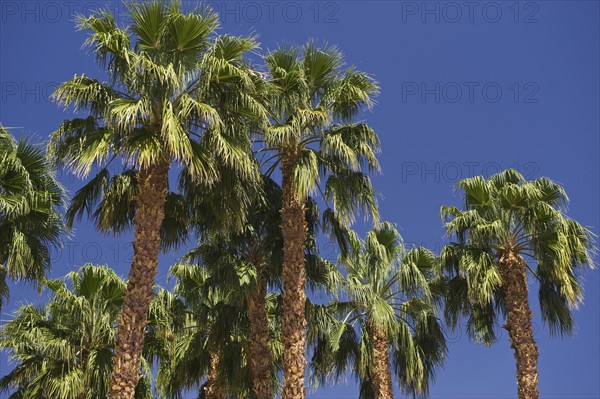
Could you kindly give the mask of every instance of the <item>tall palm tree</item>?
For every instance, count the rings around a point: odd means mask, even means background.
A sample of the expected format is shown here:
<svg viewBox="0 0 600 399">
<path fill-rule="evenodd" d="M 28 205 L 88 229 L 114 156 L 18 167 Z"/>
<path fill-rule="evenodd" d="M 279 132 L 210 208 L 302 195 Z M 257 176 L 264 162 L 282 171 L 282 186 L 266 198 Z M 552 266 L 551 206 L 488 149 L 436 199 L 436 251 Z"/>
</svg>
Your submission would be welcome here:
<svg viewBox="0 0 600 399">
<path fill-rule="evenodd" d="M 125 282 L 107 267 L 86 265 L 77 272 L 68 273 L 65 282 L 61 279 L 47 281 L 47 286 L 53 294 L 45 306 L 23 305 L 17 310 L 14 318 L 4 325 L 0 331 L 0 347 L 10 350 L 10 356 L 16 363 L 15 368 L 0 380 L 0 389 L 6 392 L 13 391 L 10 398 L 71 399 L 104 398 L 109 391 L 109 380 L 116 322 L 125 292 Z M 146 364 L 146 374 L 137 385 L 136 398 L 152 398 L 148 378 L 152 377 Z"/>
<path fill-rule="evenodd" d="M 593 237 L 589 230 L 564 214 L 568 198 L 562 186 L 546 178 L 528 181 L 516 170 L 510 169 L 494 175 L 487 179 L 481 176 L 461 180 L 458 185 L 465 195 L 464 209 L 442 206 L 441 211 L 449 237 L 457 240 L 444 247 L 441 255 L 443 268 L 449 278 L 445 312 L 450 324 L 455 327 L 461 314 L 468 317 L 467 330 L 472 337 L 488 344 L 494 341 L 496 321 L 499 316 L 506 319 L 503 327 L 508 331 L 517 365 L 518 398 L 523 399 L 538 399 L 538 348 L 534 339 L 531 311 L 528 298 L 528 269 L 539 284 L 540 311 L 543 321 L 549 324 L 551 333 L 570 333 L 573 328 L 573 319 L 570 310 L 578 305 L 583 299 L 578 273 L 586 266 L 592 267 Z"/>
<path fill-rule="evenodd" d="M 280 166 L 283 192 L 282 196 L 281 225 L 284 247 L 283 274 L 283 306 L 282 335 L 284 342 L 284 375 L 283 398 L 305 398 L 306 391 L 304 386 L 306 330 L 305 309 L 305 290 L 306 276 L 304 268 L 305 245 L 308 229 L 305 216 L 307 195 L 319 191 L 321 179 L 325 180 L 323 198 L 333 203 L 334 211 L 325 214 L 337 216 L 341 225 L 351 224 L 357 211 L 368 210 L 376 217 L 377 213 L 373 190 L 368 177 L 360 170 L 364 166 L 371 170 L 379 169 L 374 153 L 378 147 L 377 135 L 366 124 L 352 122 L 360 110 L 371 107 L 378 89 L 376 83 L 367 75 L 352 68 L 343 69 L 341 53 L 336 48 L 325 46 L 319 48 L 310 43 L 301 48 L 281 48 L 266 56 L 272 92 L 270 111 L 271 123 L 264 135 L 267 149 L 273 150 L 275 161 L 268 172 Z"/>
<path fill-rule="evenodd" d="M 50 250 L 59 246 L 61 235 L 64 231 L 64 225 L 57 211 L 63 204 L 64 191 L 51 171 L 42 150 L 21 138 L 17 143 L 10 133 L 0 125 L 0 302 L 0 310 L 4 300 L 9 298 L 9 290 L 5 280 L 7 276 L 13 279 L 34 282 L 41 282 L 50 266 Z"/>
<path fill-rule="evenodd" d="M 178 2 L 155 1 L 127 4 L 132 24 L 126 29 L 119 28 L 110 12 L 104 11 L 79 19 L 79 28 L 92 32 L 86 43 L 91 46 L 101 65 L 106 66 L 111 83 L 103 83 L 85 76 L 77 76 L 57 88 L 53 98 L 60 104 L 91 112 L 89 118 L 64 121 L 51 138 L 49 152 L 56 165 L 65 165 L 77 173 L 87 175 L 95 164 L 103 165 L 116 159 L 134 170 L 137 183 L 135 202 L 133 256 L 123 308 L 120 316 L 110 394 L 110 398 L 131 398 L 139 376 L 139 366 L 144 336 L 143 331 L 156 273 L 161 242 L 160 233 L 167 201 L 168 173 L 173 163 L 183 166 L 194 180 L 208 184 L 219 180 L 215 157 L 246 178 L 253 179 L 257 173 L 247 154 L 250 146 L 246 131 L 239 130 L 236 121 L 262 115 L 262 109 L 249 93 L 253 91 L 254 82 L 242 58 L 244 54 L 257 46 L 254 39 L 227 36 L 211 37 L 218 25 L 216 14 L 207 9 L 183 10 Z"/>
<path fill-rule="evenodd" d="M 316 382 L 336 381 L 350 370 L 360 382 L 360 399 L 393 399 L 392 373 L 396 378 L 402 390 L 415 396 L 426 394 L 437 367 L 442 364 L 446 351 L 445 339 L 436 315 L 436 294 L 434 276 L 436 257 L 425 248 L 415 248 L 405 253 L 398 233 L 392 224 L 385 222 L 368 232 L 365 241 L 355 241 L 353 252 L 340 258 L 347 271 L 342 295 L 346 300 L 332 301 L 328 308 L 340 317 L 332 321 L 325 311 L 322 332 L 316 327 L 311 335 L 317 341 L 311 365 Z"/>
</svg>

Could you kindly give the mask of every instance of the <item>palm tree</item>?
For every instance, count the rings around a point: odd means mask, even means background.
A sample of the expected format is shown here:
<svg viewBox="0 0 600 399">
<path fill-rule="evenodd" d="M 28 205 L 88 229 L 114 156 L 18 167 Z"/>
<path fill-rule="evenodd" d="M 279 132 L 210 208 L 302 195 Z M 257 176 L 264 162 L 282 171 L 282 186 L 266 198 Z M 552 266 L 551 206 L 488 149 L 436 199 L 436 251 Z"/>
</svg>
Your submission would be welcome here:
<svg viewBox="0 0 600 399">
<path fill-rule="evenodd" d="M 368 176 L 360 171 L 363 165 L 372 170 L 379 168 L 374 153 L 378 146 L 377 136 L 365 123 L 352 123 L 361 109 L 371 107 L 378 87 L 370 77 L 351 68 L 342 69 L 342 56 L 336 48 L 325 46 L 319 49 L 311 42 L 302 48 L 281 48 L 266 56 L 272 92 L 270 111 L 271 123 L 264 135 L 267 150 L 272 150 L 274 162 L 267 173 L 280 166 L 282 181 L 282 196 L 281 225 L 284 247 L 283 274 L 283 306 L 282 335 L 284 342 L 284 383 L 282 397 L 287 398 L 304 398 L 306 393 L 304 385 L 306 329 L 305 310 L 305 290 L 306 276 L 304 268 L 305 244 L 308 229 L 305 217 L 307 196 L 311 193 L 319 192 L 321 179 L 326 179 L 322 198 L 333 203 L 334 212 L 326 212 L 330 220 L 328 226 L 349 225 L 359 210 L 369 210 L 375 218 L 377 214 L 373 190 Z M 331 215 L 338 216 L 336 222 L 331 222 Z"/>
<path fill-rule="evenodd" d="M 332 301 L 330 305 L 319 310 L 322 330 L 315 328 L 311 335 L 316 344 L 311 364 L 316 383 L 332 380 L 336 381 L 351 371 L 360 383 L 360 399 L 393 399 L 392 372 L 396 378 L 402 390 L 415 396 L 426 394 L 437 367 L 442 364 L 446 351 L 445 339 L 436 315 L 434 275 L 436 257 L 425 248 L 415 248 L 405 253 L 398 233 L 392 224 L 385 222 L 367 233 L 365 241 L 354 240 L 354 250 L 347 256 L 342 256 L 341 260 L 347 271 L 342 296 L 347 299 L 343 301 Z M 327 311 L 336 313 L 340 318 L 332 320 Z"/>
<path fill-rule="evenodd" d="M 468 316 L 467 330 L 472 337 L 489 344 L 495 340 L 494 328 L 499 315 L 507 320 L 503 327 L 508 331 L 517 365 L 518 398 L 523 399 L 538 398 L 538 351 L 532 328 L 532 314 L 528 299 L 528 269 L 539 284 L 540 309 L 543 321 L 549 324 L 551 333 L 567 334 L 573 330 L 573 319 L 570 310 L 578 305 L 583 298 L 578 276 L 584 266 L 592 267 L 593 237 L 591 231 L 564 215 L 568 198 L 562 186 L 546 178 L 528 181 L 516 170 L 510 169 L 487 178 L 478 176 L 461 180 L 458 185 L 465 195 L 464 211 L 452 206 L 442 206 L 441 211 L 449 237 L 457 239 L 444 248 L 441 255 L 443 268 L 449 277 L 445 312 L 449 323 L 455 328 L 461 315 Z"/>
<path fill-rule="evenodd" d="M 165 352 L 160 360 L 164 365 L 157 378 L 157 384 L 167 398 L 180 398 L 183 389 L 199 389 L 202 397 L 209 399 L 221 399 L 230 394 L 236 397 L 249 397 L 253 387 L 253 377 L 249 361 L 251 354 L 250 334 L 246 310 L 241 304 L 252 275 L 247 268 L 239 264 L 234 269 L 227 259 L 222 259 L 226 264 L 218 268 L 208 269 L 198 264 L 181 263 L 172 267 L 170 272 L 177 280 L 175 291 L 185 305 L 187 316 L 185 325 L 174 331 L 176 344 L 171 352 Z"/>
<path fill-rule="evenodd" d="M 211 41 L 210 37 L 218 26 L 216 14 L 206 8 L 184 12 L 178 2 L 155 1 L 127 4 L 133 24 L 126 29 L 119 28 L 110 12 L 106 11 L 79 20 L 79 28 L 92 32 L 86 43 L 92 47 L 101 65 L 106 66 L 111 83 L 103 83 L 83 75 L 61 85 L 54 94 L 54 99 L 61 104 L 90 112 L 90 117 L 64 121 L 51 138 L 48 152 L 56 165 L 64 165 L 85 177 L 96 164 L 105 165 L 118 159 L 134 171 L 137 184 L 135 199 L 133 257 L 126 294 L 119 320 L 111 387 L 110 398 L 131 398 L 138 380 L 144 328 L 156 273 L 161 242 L 160 233 L 167 201 L 168 173 L 173 162 L 183 166 L 192 178 L 207 185 L 219 180 L 215 157 L 242 176 L 251 180 L 257 173 L 247 154 L 250 144 L 246 132 L 238 128 L 237 121 L 260 115 L 263 110 L 250 94 L 255 84 L 242 58 L 244 53 L 257 47 L 254 38 L 220 36 Z"/>
<path fill-rule="evenodd" d="M 109 391 L 109 380 L 116 322 L 125 292 L 125 282 L 106 266 L 86 265 L 77 272 L 68 273 L 66 282 L 60 279 L 47 281 L 47 286 L 52 293 L 49 303 L 43 306 L 23 305 L 17 310 L 14 318 L 3 326 L 0 333 L 0 347 L 10 350 L 10 356 L 16 363 L 15 368 L 0 380 L 0 388 L 4 392 L 14 391 L 9 398 L 69 399 L 104 398 Z M 145 365 L 146 374 L 137 385 L 136 398 L 151 398 L 149 381 L 150 371 Z"/>
<path fill-rule="evenodd" d="M 231 289 L 243 292 L 240 305 L 242 311 L 247 312 L 250 334 L 250 347 L 248 361 L 252 375 L 252 387 L 255 397 L 268 399 L 274 397 L 274 363 L 270 345 L 269 322 L 267 311 L 267 291 L 269 281 L 274 282 L 274 278 L 280 274 L 282 251 L 280 228 L 281 189 L 270 179 L 263 176 L 263 196 L 257 196 L 251 206 L 252 210 L 248 217 L 248 223 L 243 230 L 223 238 L 216 234 L 206 236 L 195 251 L 196 257 L 209 270 L 218 271 L 219 268 L 226 267 L 231 270 L 248 269 L 244 276 L 249 282 L 235 281 Z M 228 285 L 225 279 L 214 283 Z"/>
<path fill-rule="evenodd" d="M 64 227 L 57 209 L 63 205 L 63 190 L 51 171 L 43 153 L 39 148 L 22 139 L 16 142 L 10 133 L 0 125 L 0 296 L 0 310 L 4 301 L 9 298 L 9 290 L 5 280 L 7 276 L 15 280 L 24 280 L 32 282 L 41 282 L 50 266 L 50 250 L 59 246 Z"/>
</svg>

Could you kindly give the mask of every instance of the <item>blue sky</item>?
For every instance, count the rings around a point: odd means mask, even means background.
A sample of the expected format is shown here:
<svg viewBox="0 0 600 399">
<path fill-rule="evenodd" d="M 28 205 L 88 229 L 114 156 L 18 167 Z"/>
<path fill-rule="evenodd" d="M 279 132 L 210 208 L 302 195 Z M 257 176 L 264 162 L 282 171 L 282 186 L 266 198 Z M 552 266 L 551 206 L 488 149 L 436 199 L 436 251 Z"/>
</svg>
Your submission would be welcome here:
<svg viewBox="0 0 600 399">
<path fill-rule="evenodd" d="M 442 204 L 460 203 L 453 186 L 459 178 L 490 173 L 513 166 L 529 178 L 547 176 L 563 184 L 571 200 L 569 215 L 600 233 L 599 199 L 600 119 L 599 2 L 595 1 L 368 1 L 274 1 L 238 2 L 210 2 L 221 14 L 224 32 L 234 34 L 258 33 L 264 50 L 273 49 L 280 43 L 304 43 L 309 37 L 335 44 L 345 53 L 347 62 L 372 75 L 382 84 L 378 104 L 366 118 L 380 136 L 384 147 L 380 158 L 384 173 L 373 180 L 381 196 L 380 207 L 383 218 L 398 224 L 405 241 L 438 250 L 444 238 L 438 210 Z M 67 115 L 46 99 L 58 83 L 70 79 L 75 73 L 102 76 L 99 69 L 81 47 L 86 34 L 74 31 L 72 13 L 88 14 L 104 2 L 70 1 L 4 1 L 0 3 L 0 122 L 42 142 Z M 600 371 L 599 272 L 585 273 L 585 303 L 575 314 L 577 325 L 575 336 L 565 339 L 551 338 L 540 320 L 534 285 L 531 291 L 535 331 L 540 350 L 540 391 L 543 398 L 600 398 Z M 510 398 L 516 396 L 514 359 L 506 333 L 491 347 L 473 344 L 460 331 L 450 335 L 449 356 L 431 391 L 431 398 Z M 61 254 L 55 254 L 52 276 L 59 277 L 88 261 L 108 264 L 126 276 L 131 255 L 130 237 L 103 237 L 85 222 L 77 225 L 75 235 Z M 356 386 L 351 382 L 310 393 L 309 398 L 357 398 Z M 34 290 L 12 285 L 11 302 L 3 309 L 2 320 L 24 300 L 42 302 Z M 164 282 L 168 267 L 176 260 L 178 254 L 164 254 L 159 267 L 159 282 Z M 64 174 L 61 179 L 72 192 L 83 183 Z M 4 353 L 0 358 L 0 375 L 9 370 Z M 105 3 L 119 14 L 124 11 L 120 2 Z"/>
</svg>

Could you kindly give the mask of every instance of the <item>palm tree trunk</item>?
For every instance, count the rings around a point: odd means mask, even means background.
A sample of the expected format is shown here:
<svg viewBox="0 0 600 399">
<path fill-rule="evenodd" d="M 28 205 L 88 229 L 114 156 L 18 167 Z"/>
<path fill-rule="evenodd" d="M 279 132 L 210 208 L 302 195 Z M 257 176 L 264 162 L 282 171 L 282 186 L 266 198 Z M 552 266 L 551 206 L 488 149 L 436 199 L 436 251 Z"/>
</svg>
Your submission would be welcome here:
<svg viewBox="0 0 600 399">
<path fill-rule="evenodd" d="M 389 366 L 388 341 L 386 334 L 374 323 L 369 323 L 368 327 L 372 338 L 373 347 L 374 363 L 371 373 L 371 377 L 376 399 L 393 399 L 393 393 L 391 377 Z"/>
<path fill-rule="evenodd" d="M 252 370 L 253 384 L 253 388 L 256 398 L 269 399 L 273 397 L 273 392 L 271 380 L 271 374 L 272 362 L 269 341 L 269 331 L 266 304 L 267 282 L 265 277 L 260 274 L 258 290 L 249 297 L 248 304 L 248 316 L 250 321 L 251 333 L 251 353 L 250 362 Z"/>
<path fill-rule="evenodd" d="M 222 390 L 218 383 L 218 377 L 219 357 L 217 353 L 210 353 L 210 368 L 207 376 L 207 380 L 204 388 L 205 390 L 205 399 L 226 399 L 226 394 Z"/>
<path fill-rule="evenodd" d="M 303 399 L 306 395 L 306 390 L 304 384 L 304 376 L 306 365 L 305 353 L 306 331 L 305 308 L 305 284 L 306 280 L 304 258 L 304 248 L 306 236 L 308 231 L 305 215 L 305 206 L 304 201 L 298 199 L 294 191 L 293 183 L 294 169 L 298 154 L 295 150 L 283 157 L 281 168 L 282 172 L 283 200 L 281 213 L 282 225 L 281 225 L 284 247 L 283 272 L 282 270 L 283 291 L 282 339 L 284 346 L 283 362 L 284 380 L 282 399 Z"/>
<path fill-rule="evenodd" d="M 152 290 L 157 272 L 158 258 L 161 246 L 160 231 L 161 225 L 164 218 L 164 209 L 167 193 L 169 163 L 165 161 L 159 165 L 142 169 L 138 173 L 138 192 L 136 198 L 136 213 L 134 219 L 134 234 L 133 249 L 134 253 L 123 304 L 118 321 L 118 326 L 110 385 L 111 389 L 109 399 L 132 399 L 135 393 L 135 389 L 140 377 L 140 364 L 148 310 L 152 297 Z"/>
<path fill-rule="evenodd" d="M 509 251 L 500 257 L 499 265 L 503 283 L 507 316 L 507 322 L 504 328 L 508 331 L 517 364 L 518 399 L 535 399 L 539 398 L 537 365 L 538 359 L 538 349 L 533 336 L 532 315 L 528 300 L 528 291 L 526 270 L 524 260 Z"/>
</svg>

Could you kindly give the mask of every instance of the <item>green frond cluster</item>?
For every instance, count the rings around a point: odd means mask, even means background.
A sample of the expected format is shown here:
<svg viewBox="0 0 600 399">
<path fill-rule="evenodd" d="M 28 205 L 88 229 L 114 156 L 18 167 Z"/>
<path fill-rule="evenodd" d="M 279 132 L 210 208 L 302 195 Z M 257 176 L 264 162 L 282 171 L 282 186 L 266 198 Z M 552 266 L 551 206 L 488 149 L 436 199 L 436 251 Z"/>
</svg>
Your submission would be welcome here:
<svg viewBox="0 0 600 399">
<path fill-rule="evenodd" d="M 16 141 L 9 132 L 0 125 L 0 310 L 4 300 L 9 297 L 9 290 L 5 278 L 41 283 L 50 267 L 50 250 L 60 248 L 65 227 L 58 212 L 64 205 L 64 191 L 51 170 L 41 149 L 23 139 Z"/>
<path fill-rule="evenodd" d="M 15 313 L 13 318 L 0 329 L 0 347 L 9 352 L 9 357 L 15 364 L 15 368 L 0 379 L 0 391 L 11 394 L 10 398 L 76 399 L 105 397 L 108 392 L 108 378 L 111 370 L 116 321 L 122 303 L 126 285 L 109 267 L 85 265 L 76 272 L 71 272 L 64 279 L 46 280 L 45 285 L 51 293 L 50 301 L 44 306 L 22 305 Z M 161 290 L 152 305 L 149 331 L 155 335 L 170 312 L 161 301 L 167 294 Z M 149 365 L 145 362 L 142 366 L 143 377 L 137 388 L 136 399 L 151 398 L 150 384 L 148 380 L 151 376 Z"/>
<path fill-rule="evenodd" d="M 215 159 L 249 179 L 257 179 L 257 170 L 250 160 L 248 127 L 266 119 L 266 110 L 255 97 L 259 91 L 244 56 L 258 46 L 254 37 L 213 36 L 218 25 L 218 16 L 207 7 L 184 11 L 178 2 L 155 1 L 126 4 L 131 16 L 131 25 L 126 28 L 118 27 L 111 13 L 106 11 L 78 19 L 79 28 L 91 33 L 86 42 L 109 73 L 110 81 L 103 83 L 82 75 L 60 85 L 52 96 L 56 102 L 80 112 L 89 112 L 90 117 L 65 121 L 51 137 L 47 152 L 55 165 L 64 166 L 86 177 L 94 165 L 100 165 L 115 157 L 122 159 L 132 169 L 151 167 L 165 160 L 181 164 L 193 178 L 212 185 L 220 178 L 215 167 L 206 167 L 214 163 Z"/>
<path fill-rule="evenodd" d="M 359 211 L 378 220 L 375 192 L 369 178 L 363 171 L 375 172 L 380 169 L 375 155 L 379 148 L 379 140 L 374 131 L 366 124 L 354 121 L 360 111 L 371 108 L 378 90 L 377 83 L 367 75 L 350 68 L 344 70 L 342 53 L 336 48 L 328 45 L 319 46 L 313 42 L 308 42 L 304 47 L 279 48 L 265 57 L 268 70 L 270 95 L 268 101 L 270 125 L 262 132 L 269 149 L 278 155 L 270 170 L 274 168 L 285 158 L 291 157 L 295 164 L 293 180 L 295 194 L 300 200 L 321 190 L 321 182 L 325 185 L 324 200 L 331 201 L 334 210 L 344 224 L 351 225 Z"/>
<path fill-rule="evenodd" d="M 247 316 L 243 305 L 246 288 L 256 277 L 254 270 L 238 264 L 236 270 L 226 263 L 216 269 L 209 269 L 198 264 L 181 263 L 172 267 L 169 273 L 178 280 L 174 292 L 182 301 L 184 318 L 183 323 L 173 328 L 168 349 L 156 356 L 160 362 L 157 377 L 157 388 L 165 398 L 182 398 L 182 392 L 186 389 L 203 389 L 203 377 L 209 372 L 211 356 L 219 356 L 219 371 L 218 384 L 230 392 L 245 398 L 253 388 L 248 362 L 249 340 L 249 328 Z M 209 258 L 216 254 L 205 254 Z"/>
<path fill-rule="evenodd" d="M 370 325 L 375 324 L 386 333 L 391 359 L 391 370 L 403 391 L 414 396 L 426 394 L 435 374 L 435 370 L 443 361 L 446 351 L 445 337 L 437 315 L 436 304 L 434 300 L 435 271 L 438 259 L 431 252 L 423 248 L 416 248 L 405 251 L 399 234 L 393 224 L 385 222 L 368 232 L 365 239 L 352 252 L 339 258 L 347 273 L 341 285 L 343 301 L 332 301 L 329 305 L 309 310 L 317 321 L 312 323 L 309 336 L 315 345 L 311 366 L 314 384 L 338 381 L 350 372 L 356 377 L 360 385 L 360 398 L 374 398 L 371 376 L 373 364 L 373 347 Z"/>
<path fill-rule="evenodd" d="M 594 238 L 590 230 L 564 215 L 568 198 L 562 186 L 544 177 L 528 182 L 517 170 L 509 169 L 486 179 L 480 176 L 461 180 L 458 185 L 465 198 L 464 209 L 442 206 L 441 213 L 449 237 L 456 240 L 443 249 L 441 256 L 442 270 L 447 274 L 449 281 L 446 300 L 446 316 L 451 326 L 456 326 L 460 316 L 468 317 L 467 327 L 473 338 L 489 343 L 495 340 L 495 332 L 498 314 L 504 314 L 503 291 L 502 280 L 498 266 L 501 256 L 509 251 L 525 261 L 527 267 L 539 284 L 539 296 L 542 319 L 547 322 L 552 333 L 569 334 L 574 328 L 571 309 L 576 308 L 583 298 L 578 275 L 584 267 L 594 267 L 592 259 Z"/>
</svg>

